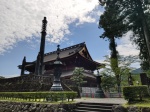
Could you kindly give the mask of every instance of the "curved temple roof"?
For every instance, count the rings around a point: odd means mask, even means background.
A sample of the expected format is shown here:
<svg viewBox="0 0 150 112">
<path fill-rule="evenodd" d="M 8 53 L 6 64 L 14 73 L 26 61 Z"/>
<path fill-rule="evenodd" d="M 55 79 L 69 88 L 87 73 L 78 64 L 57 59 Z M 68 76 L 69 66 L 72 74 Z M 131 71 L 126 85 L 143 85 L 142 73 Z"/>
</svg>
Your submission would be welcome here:
<svg viewBox="0 0 150 112">
<path fill-rule="evenodd" d="M 84 42 L 82 43 L 65 48 L 61 49 L 60 50 L 60 57 L 61 59 L 64 58 L 71 56 L 77 53 L 86 46 Z M 46 53 L 44 57 L 44 62 L 46 62 L 51 61 L 56 59 L 57 55 L 57 51 L 53 51 L 53 52 Z M 92 60 L 91 56 L 90 59 L 91 60 Z"/>
<path fill-rule="evenodd" d="M 85 42 L 82 43 L 78 44 L 65 48 L 61 49 L 60 50 L 60 59 L 64 59 L 69 57 L 73 57 L 71 56 L 78 54 L 88 63 L 94 63 L 91 65 L 94 65 L 98 67 L 100 66 L 104 66 L 104 64 L 99 63 L 93 60 L 90 55 L 86 46 Z M 56 60 L 57 56 L 57 51 L 52 51 L 54 52 L 51 52 L 44 54 L 44 63 L 48 63 L 53 61 Z M 35 61 L 31 63 L 26 65 L 27 68 L 31 66 L 34 66 L 35 62 Z M 18 68 L 21 68 L 21 65 L 19 65 L 20 67 Z"/>
</svg>

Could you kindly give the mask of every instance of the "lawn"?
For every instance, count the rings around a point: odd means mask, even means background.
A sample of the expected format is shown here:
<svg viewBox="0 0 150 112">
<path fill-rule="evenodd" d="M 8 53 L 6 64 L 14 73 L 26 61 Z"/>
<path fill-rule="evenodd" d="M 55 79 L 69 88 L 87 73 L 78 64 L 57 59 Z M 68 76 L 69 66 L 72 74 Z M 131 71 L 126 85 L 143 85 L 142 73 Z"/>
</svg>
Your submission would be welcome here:
<svg viewBox="0 0 150 112">
<path fill-rule="evenodd" d="M 63 103 L 64 104 L 68 104 L 77 103 L 74 101 L 69 101 L 69 102 L 66 100 L 62 101 L 64 102 L 60 101 L 55 102 L 57 101 L 44 101 L 43 99 L 39 99 L 36 101 L 31 100 L 33 101 L 29 100 L 31 101 L 28 100 L 19 100 L 15 99 L 17 100 L 13 99 L 0 99 L 0 101 L 4 101 L 8 102 L 6 101 L 11 102 L 16 102 L 29 103 L 34 103 L 47 104 L 58 104 Z"/>
<path fill-rule="evenodd" d="M 133 101 L 130 103 L 124 104 L 125 107 L 132 106 L 145 107 L 150 107 L 150 97 L 148 98 L 143 98 L 143 100 L 141 101 L 139 100 Z"/>
</svg>

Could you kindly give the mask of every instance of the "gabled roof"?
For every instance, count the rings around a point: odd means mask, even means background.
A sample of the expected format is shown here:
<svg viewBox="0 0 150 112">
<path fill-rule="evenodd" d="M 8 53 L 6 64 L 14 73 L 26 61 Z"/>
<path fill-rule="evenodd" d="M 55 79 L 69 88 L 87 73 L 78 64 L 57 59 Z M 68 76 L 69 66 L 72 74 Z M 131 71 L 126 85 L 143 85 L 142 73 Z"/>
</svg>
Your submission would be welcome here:
<svg viewBox="0 0 150 112">
<path fill-rule="evenodd" d="M 88 59 L 91 60 L 92 60 L 92 59 L 89 53 L 88 52 L 88 51 L 84 42 L 83 43 L 77 44 L 66 48 L 60 49 L 60 56 L 61 60 L 63 58 L 69 57 L 77 53 L 82 52 L 80 51 L 84 48 L 87 55 L 88 55 Z M 48 62 L 56 59 L 57 55 L 57 51 L 53 51 L 53 52 L 46 53 L 44 57 L 44 62 Z"/>
<path fill-rule="evenodd" d="M 81 64 L 83 64 L 82 65 L 87 67 L 88 66 L 93 70 L 95 70 L 97 67 L 105 65 L 100 63 L 99 63 L 93 60 L 90 55 L 86 46 L 85 42 L 78 44 L 65 48 L 61 49 L 60 50 L 60 54 L 59 56 L 61 60 L 65 59 L 64 60 L 71 58 L 69 59 L 74 59 L 74 57 L 75 57 L 79 58 L 78 57 L 82 59 L 82 63 L 80 64 L 81 67 Z M 48 63 L 48 67 L 49 66 L 51 62 L 55 61 L 57 57 L 57 51 L 52 51 L 54 52 L 51 52 L 44 54 L 44 62 L 45 64 Z M 35 63 L 36 61 L 31 62 L 33 63 L 26 64 L 25 68 L 29 70 L 30 69 L 34 69 Z M 20 68 L 21 68 L 22 65 L 17 66 Z"/>
</svg>

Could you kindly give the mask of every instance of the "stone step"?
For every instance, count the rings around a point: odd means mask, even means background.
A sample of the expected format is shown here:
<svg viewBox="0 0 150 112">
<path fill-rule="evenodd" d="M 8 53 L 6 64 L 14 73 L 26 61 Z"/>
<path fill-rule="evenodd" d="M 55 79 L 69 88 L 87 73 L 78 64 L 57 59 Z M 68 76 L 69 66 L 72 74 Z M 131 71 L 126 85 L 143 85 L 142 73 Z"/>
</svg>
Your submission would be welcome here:
<svg viewBox="0 0 150 112">
<path fill-rule="evenodd" d="M 91 102 L 82 102 L 78 103 L 81 104 L 94 105 L 100 105 L 111 106 L 116 104 L 108 103 L 97 103 L 93 102 L 95 103 Z M 118 105 L 117 103 L 116 105 Z"/>
<path fill-rule="evenodd" d="M 104 112 L 102 111 L 90 111 L 78 110 L 73 111 L 76 112 Z M 111 111 L 105 111 L 108 112 L 113 112 Z"/>
<path fill-rule="evenodd" d="M 112 112 L 112 106 L 115 104 L 105 103 L 95 103 L 85 102 L 81 102 L 77 104 L 77 109 L 76 107 L 75 112 Z M 116 103 L 115 105 L 117 105 Z"/>
<path fill-rule="evenodd" d="M 111 109 L 113 107 L 111 106 L 99 105 L 82 105 L 78 106 L 81 107 L 85 108 L 83 107 L 94 108 L 106 108 Z"/>
<path fill-rule="evenodd" d="M 101 108 L 112 108 L 112 105 L 114 104 L 109 105 L 111 104 L 105 104 L 107 105 L 103 104 L 98 104 L 92 103 L 94 104 L 87 104 L 81 103 L 77 105 L 83 107 L 88 107 Z"/>
<path fill-rule="evenodd" d="M 105 108 L 106 109 L 102 108 L 95 108 L 83 107 L 77 107 L 76 110 L 82 110 L 87 112 L 88 110 L 88 112 L 91 111 L 104 112 L 111 112 L 112 110 L 113 109 L 109 109 Z"/>
<path fill-rule="evenodd" d="M 112 110 L 99 110 L 95 111 L 89 110 L 81 110 L 75 109 L 74 112 L 112 112 Z"/>
</svg>

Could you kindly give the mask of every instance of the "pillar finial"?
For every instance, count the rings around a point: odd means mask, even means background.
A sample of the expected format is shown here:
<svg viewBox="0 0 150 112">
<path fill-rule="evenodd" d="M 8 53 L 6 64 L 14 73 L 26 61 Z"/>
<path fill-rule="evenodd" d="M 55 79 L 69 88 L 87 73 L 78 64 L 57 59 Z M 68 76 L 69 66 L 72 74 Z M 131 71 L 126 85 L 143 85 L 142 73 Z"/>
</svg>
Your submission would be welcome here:
<svg viewBox="0 0 150 112">
<path fill-rule="evenodd" d="M 42 21 L 42 32 L 46 32 L 47 21 L 45 16 L 44 19 Z"/>
</svg>

